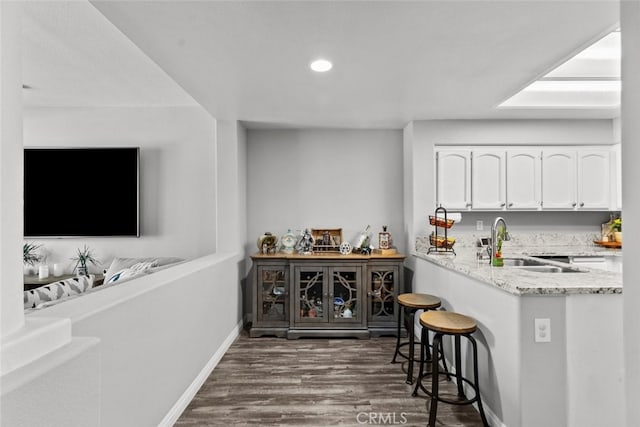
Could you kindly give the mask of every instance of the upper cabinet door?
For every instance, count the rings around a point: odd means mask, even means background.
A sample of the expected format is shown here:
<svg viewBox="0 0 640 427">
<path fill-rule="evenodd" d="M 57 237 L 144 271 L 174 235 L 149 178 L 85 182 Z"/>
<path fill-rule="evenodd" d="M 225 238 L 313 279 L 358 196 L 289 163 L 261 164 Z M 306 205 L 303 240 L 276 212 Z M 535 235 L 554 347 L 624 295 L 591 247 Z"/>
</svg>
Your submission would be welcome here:
<svg viewBox="0 0 640 427">
<path fill-rule="evenodd" d="M 583 149 L 578 151 L 578 208 L 583 209 L 608 209 L 611 204 L 612 197 L 611 178 L 611 150 L 607 149 Z"/>
<path fill-rule="evenodd" d="M 507 150 L 506 169 L 506 191 L 507 209 L 541 209 L 541 150 L 530 149 L 524 150 L 516 150 Z"/>
<path fill-rule="evenodd" d="M 446 149 L 436 151 L 436 168 L 437 178 L 436 199 L 437 205 L 445 207 L 447 209 L 469 209 L 471 205 L 470 195 L 471 181 L 470 174 L 471 170 L 469 150 L 452 150 Z"/>
<path fill-rule="evenodd" d="M 542 160 L 542 205 L 543 209 L 575 209 L 577 205 L 576 190 L 577 190 L 576 157 L 576 151 L 569 149 L 544 149 Z"/>
<path fill-rule="evenodd" d="M 472 209 L 504 209 L 506 205 L 505 191 L 506 187 L 505 178 L 505 154 L 504 150 L 473 150 L 472 157 Z"/>
</svg>

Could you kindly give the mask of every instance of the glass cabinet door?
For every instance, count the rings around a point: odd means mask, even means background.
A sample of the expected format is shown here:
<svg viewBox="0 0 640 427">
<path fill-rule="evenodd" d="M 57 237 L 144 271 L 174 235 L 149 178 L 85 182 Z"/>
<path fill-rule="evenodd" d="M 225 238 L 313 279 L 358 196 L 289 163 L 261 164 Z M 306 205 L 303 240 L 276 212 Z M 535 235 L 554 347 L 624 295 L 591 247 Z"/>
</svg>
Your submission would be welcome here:
<svg viewBox="0 0 640 427">
<path fill-rule="evenodd" d="M 289 324 L 289 291 L 286 278 L 287 272 L 286 268 L 282 267 L 271 267 L 263 266 L 258 268 L 258 279 L 259 283 L 258 294 L 258 322 L 261 324 Z"/>
<path fill-rule="evenodd" d="M 381 321 L 382 322 L 395 322 L 394 308 L 395 302 L 394 293 L 396 284 L 397 272 L 397 268 L 371 267 L 369 270 L 369 282 L 370 286 L 369 293 L 369 316 L 368 320 L 371 322 Z"/>
<path fill-rule="evenodd" d="M 362 320 L 361 297 L 359 287 L 360 280 L 359 275 L 360 268 L 355 267 L 351 268 L 345 267 L 338 269 L 331 269 L 330 290 L 330 298 L 331 296 L 330 307 L 332 312 L 331 316 L 334 322 L 343 323 L 358 323 Z"/>
<path fill-rule="evenodd" d="M 326 289 L 324 269 L 313 267 L 301 267 L 295 269 L 296 279 L 296 310 L 295 317 L 296 321 L 315 323 L 318 322 L 325 322 L 328 320 L 327 305 L 326 300 L 328 295 Z"/>
</svg>

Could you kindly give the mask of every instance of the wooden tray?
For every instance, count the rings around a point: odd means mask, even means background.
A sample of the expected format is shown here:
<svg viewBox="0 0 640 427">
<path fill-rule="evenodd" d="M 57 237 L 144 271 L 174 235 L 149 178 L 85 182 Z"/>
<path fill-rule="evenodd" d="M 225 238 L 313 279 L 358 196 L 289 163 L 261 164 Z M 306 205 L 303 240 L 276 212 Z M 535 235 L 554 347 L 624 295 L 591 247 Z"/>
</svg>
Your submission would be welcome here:
<svg viewBox="0 0 640 427">
<path fill-rule="evenodd" d="M 595 244 L 608 248 L 620 248 L 622 247 L 622 243 L 620 242 L 598 241 L 594 241 Z"/>
</svg>

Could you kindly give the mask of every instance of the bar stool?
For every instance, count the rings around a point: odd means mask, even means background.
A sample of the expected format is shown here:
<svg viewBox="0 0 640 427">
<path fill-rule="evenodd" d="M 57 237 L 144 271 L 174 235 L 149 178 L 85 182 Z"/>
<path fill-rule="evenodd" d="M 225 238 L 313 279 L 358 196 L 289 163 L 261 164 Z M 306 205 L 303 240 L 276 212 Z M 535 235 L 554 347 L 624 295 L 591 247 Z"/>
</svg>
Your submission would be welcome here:
<svg viewBox="0 0 640 427">
<path fill-rule="evenodd" d="M 437 297 L 432 295 L 419 293 L 403 293 L 396 298 L 399 305 L 398 310 L 397 341 L 394 355 L 391 363 L 395 363 L 398 355 L 408 360 L 407 378 L 406 383 L 413 384 L 413 364 L 415 360 L 414 353 L 414 344 L 415 340 L 414 333 L 414 319 L 416 311 L 420 309 L 425 310 L 433 310 L 441 306 L 441 300 Z M 401 322 L 403 318 L 408 337 L 408 342 L 401 343 Z M 401 352 L 401 347 L 409 345 L 409 353 L 408 355 Z"/>
<path fill-rule="evenodd" d="M 426 311 L 420 317 L 420 323 L 423 327 L 421 341 L 423 347 L 428 346 L 428 330 L 435 332 L 432 344 L 434 353 L 431 362 L 431 372 L 423 372 L 424 351 L 421 351 L 421 359 L 420 370 L 413 395 L 416 396 L 419 388 L 431 397 L 431 401 L 428 426 L 435 427 L 437 406 L 438 401 L 445 403 L 457 405 L 464 405 L 476 402 L 484 425 L 489 427 L 483 408 L 479 389 L 478 376 L 477 345 L 475 340 L 471 334 L 476 331 L 477 327 L 476 321 L 472 318 L 458 313 L 442 311 Z M 452 374 L 446 369 L 440 373 L 438 361 L 439 357 L 438 352 L 442 353 L 442 339 L 444 335 L 454 336 L 455 350 L 455 362 L 456 374 Z M 473 382 L 466 378 L 462 377 L 462 365 L 460 347 L 460 339 L 463 335 L 472 343 L 473 357 L 473 367 L 474 371 Z M 455 376 L 457 384 L 457 389 L 459 400 L 450 400 L 439 395 L 439 375 L 445 375 L 448 379 Z M 463 389 L 463 382 L 474 388 L 475 396 L 469 400 L 465 395 Z M 432 386 L 430 391 L 423 386 L 422 381 L 428 374 L 432 377 L 431 382 Z"/>
</svg>

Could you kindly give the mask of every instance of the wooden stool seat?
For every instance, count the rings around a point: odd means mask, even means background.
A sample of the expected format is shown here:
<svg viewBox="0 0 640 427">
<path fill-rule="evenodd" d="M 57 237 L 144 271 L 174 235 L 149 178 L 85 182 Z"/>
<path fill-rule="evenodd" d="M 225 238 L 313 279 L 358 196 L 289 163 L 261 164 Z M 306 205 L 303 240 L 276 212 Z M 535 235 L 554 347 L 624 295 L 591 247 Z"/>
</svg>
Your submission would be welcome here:
<svg viewBox="0 0 640 427">
<path fill-rule="evenodd" d="M 425 327 L 435 332 L 439 332 L 447 334 L 466 334 L 473 333 L 477 328 L 476 321 L 471 317 L 457 313 L 444 311 L 425 311 L 420 317 L 420 324 Z"/>
<path fill-rule="evenodd" d="M 398 303 L 406 307 L 417 309 L 432 310 L 441 306 L 441 301 L 438 297 L 431 295 L 427 294 L 415 293 L 405 293 L 401 294 L 397 297 Z"/>
<path fill-rule="evenodd" d="M 414 329 L 415 315 L 418 310 L 434 310 L 441 306 L 442 302 L 438 297 L 432 295 L 419 293 L 404 293 L 397 296 L 398 310 L 397 341 L 392 363 L 396 363 L 397 356 L 399 356 L 408 360 L 407 375 L 406 384 L 413 384 L 413 365 L 417 360 L 414 355 L 414 340 L 415 342 Z M 407 342 L 401 343 L 400 337 L 401 325 L 403 322 L 409 338 Z M 402 352 L 400 348 L 408 345 L 409 349 L 408 354 Z"/>
</svg>

